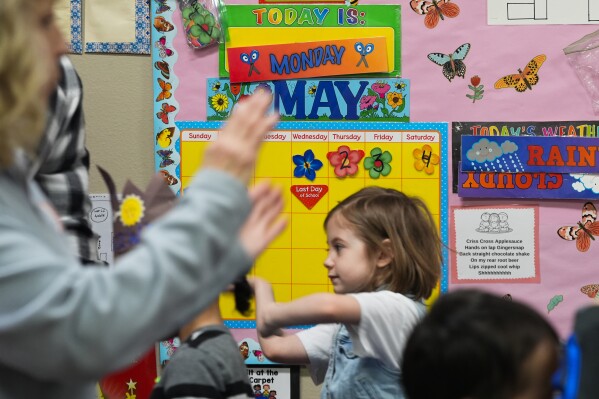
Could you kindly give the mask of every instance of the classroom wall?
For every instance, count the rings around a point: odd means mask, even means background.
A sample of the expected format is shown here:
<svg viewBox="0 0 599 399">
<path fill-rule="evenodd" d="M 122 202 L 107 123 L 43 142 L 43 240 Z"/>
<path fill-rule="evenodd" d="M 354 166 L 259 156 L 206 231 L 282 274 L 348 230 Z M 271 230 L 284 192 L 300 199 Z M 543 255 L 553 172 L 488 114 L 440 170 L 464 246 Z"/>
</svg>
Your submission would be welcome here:
<svg viewBox="0 0 599 399">
<path fill-rule="evenodd" d="M 87 146 L 91 154 L 90 193 L 106 193 L 107 189 L 94 165 L 100 165 L 111 173 L 117 188 L 122 188 L 128 178 L 139 187 L 144 187 L 154 173 L 153 142 L 153 110 L 152 66 L 150 57 L 136 55 L 88 54 L 70 56 L 80 75 L 84 86 L 84 107 L 87 129 Z M 300 385 L 301 399 L 315 398 L 320 396 L 320 387 L 314 386 L 305 368 L 301 368 Z"/>
</svg>

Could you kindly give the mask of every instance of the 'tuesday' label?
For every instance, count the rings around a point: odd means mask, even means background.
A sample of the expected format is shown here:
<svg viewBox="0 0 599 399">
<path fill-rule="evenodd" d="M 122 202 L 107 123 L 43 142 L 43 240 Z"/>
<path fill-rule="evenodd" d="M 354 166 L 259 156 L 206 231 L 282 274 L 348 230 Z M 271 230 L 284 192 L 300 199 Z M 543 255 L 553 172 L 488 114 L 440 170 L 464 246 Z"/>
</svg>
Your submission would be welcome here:
<svg viewBox="0 0 599 399">
<path fill-rule="evenodd" d="M 293 194 L 309 209 L 312 209 L 328 191 L 328 186 L 324 185 L 292 185 L 290 189 Z"/>
</svg>

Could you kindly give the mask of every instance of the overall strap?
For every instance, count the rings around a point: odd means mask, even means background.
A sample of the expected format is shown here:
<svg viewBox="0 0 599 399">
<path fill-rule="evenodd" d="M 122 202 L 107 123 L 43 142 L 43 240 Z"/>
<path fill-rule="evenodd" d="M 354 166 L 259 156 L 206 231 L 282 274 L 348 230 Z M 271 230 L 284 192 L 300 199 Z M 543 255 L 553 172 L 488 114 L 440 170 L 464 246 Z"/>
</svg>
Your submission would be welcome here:
<svg viewBox="0 0 599 399">
<path fill-rule="evenodd" d="M 219 330 L 210 330 L 206 331 L 203 331 L 193 339 L 188 339 L 188 343 L 190 347 L 192 347 L 196 348 L 205 341 L 211 339 L 220 335 L 224 334 L 226 332 Z"/>
</svg>

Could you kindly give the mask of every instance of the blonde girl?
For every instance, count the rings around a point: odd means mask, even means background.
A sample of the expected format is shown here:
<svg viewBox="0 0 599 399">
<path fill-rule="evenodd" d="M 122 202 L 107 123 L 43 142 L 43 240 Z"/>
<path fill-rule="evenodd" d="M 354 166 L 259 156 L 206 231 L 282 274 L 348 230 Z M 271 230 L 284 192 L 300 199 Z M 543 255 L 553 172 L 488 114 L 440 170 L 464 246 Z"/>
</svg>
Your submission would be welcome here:
<svg viewBox="0 0 599 399">
<path fill-rule="evenodd" d="M 117 262 L 114 268 L 83 268 L 73 255 L 59 219 L 39 187 L 27 178 L 28 163 L 36 147 L 43 127 L 48 99 L 59 79 L 59 60 L 67 50 L 54 19 L 52 0 L 0 0 L 0 398 L 23 399 L 39 398 L 52 399 L 96 397 L 95 382 L 105 374 L 128 365 L 162 337 L 185 324 L 215 300 L 223 289 L 250 268 L 252 261 L 284 228 L 284 222 L 274 222 L 282 207 L 281 193 L 266 185 L 260 185 L 249 196 L 246 187 L 262 138 L 277 120 L 275 115 L 265 115 L 270 103 L 270 95 L 261 92 L 239 105 L 218 139 L 206 152 L 203 168 L 188 186 L 183 200 L 168 214 L 147 229 L 140 244 Z M 247 236 L 238 232 L 246 222 Z"/>
<path fill-rule="evenodd" d="M 434 221 L 426 206 L 421 200 L 392 189 L 367 187 L 352 195 L 333 208 L 325 219 L 325 227 L 329 249 L 324 265 L 335 294 L 322 293 L 306 296 L 287 303 L 275 303 L 271 285 L 258 277 L 253 280 L 256 298 L 258 335 L 263 352 L 271 361 L 307 365 L 316 384 L 324 383 L 321 398 L 403 398 L 400 373 L 401 354 L 408 334 L 426 312 L 422 300 L 430 296 L 440 276 L 442 262 L 441 245 Z M 296 334 L 286 334 L 281 331 L 282 327 L 303 324 L 319 324 Z"/>
</svg>

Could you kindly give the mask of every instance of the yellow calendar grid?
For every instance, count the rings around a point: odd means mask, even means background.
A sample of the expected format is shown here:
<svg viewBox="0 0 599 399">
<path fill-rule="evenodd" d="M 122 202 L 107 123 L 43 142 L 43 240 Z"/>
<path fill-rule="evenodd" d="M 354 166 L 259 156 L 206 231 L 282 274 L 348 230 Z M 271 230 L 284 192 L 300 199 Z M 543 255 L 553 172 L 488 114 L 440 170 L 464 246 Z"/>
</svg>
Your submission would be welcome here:
<svg viewBox="0 0 599 399">
<path fill-rule="evenodd" d="M 249 274 L 262 277 L 271 282 L 277 301 L 289 301 L 305 295 L 320 292 L 333 292 L 323 264 L 327 253 L 326 237 L 323 224 L 327 212 L 343 199 L 362 188 L 374 185 L 393 188 L 423 199 L 439 226 L 440 214 L 440 164 L 431 175 L 415 169 L 414 164 L 417 160 L 414 156 L 414 150 L 421 149 L 426 144 L 432 148 L 433 154 L 440 155 L 440 133 L 435 131 L 418 131 L 437 138 L 430 142 L 367 142 L 365 137 L 360 141 L 265 141 L 261 150 L 250 185 L 266 180 L 282 189 L 285 201 L 284 213 L 288 220 L 287 228 L 256 261 Z M 365 154 L 355 175 L 343 178 L 337 177 L 327 157 L 327 152 L 336 152 L 341 145 L 347 145 L 352 150 L 363 150 Z M 209 141 L 187 141 L 183 139 L 181 143 L 181 181 L 184 189 L 202 161 L 204 151 Z M 391 153 L 393 158 L 390 163 L 392 170 L 389 175 L 373 179 L 363 165 L 364 158 L 370 156 L 370 152 L 375 146 Z M 292 175 L 295 168 L 292 158 L 296 154 L 303 155 L 307 149 L 313 150 L 316 159 L 323 161 L 323 167 L 317 171 L 315 181 L 304 178 L 296 178 Z M 328 185 L 328 193 L 310 210 L 291 193 L 291 185 Z M 233 295 L 221 295 L 221 310 L 225 319 L 246 319 L 234 310 Z M 181 138 L 191 133 L 210 133 L 215 138 L 219 131 L 208 129 L 185 129 L 181 133 Z M 339 130 L 318 132 L 311 129 L 310 134 L 341 132 Z M 397 130 L 380 132 L 398 134 Z"/>
</svg>

